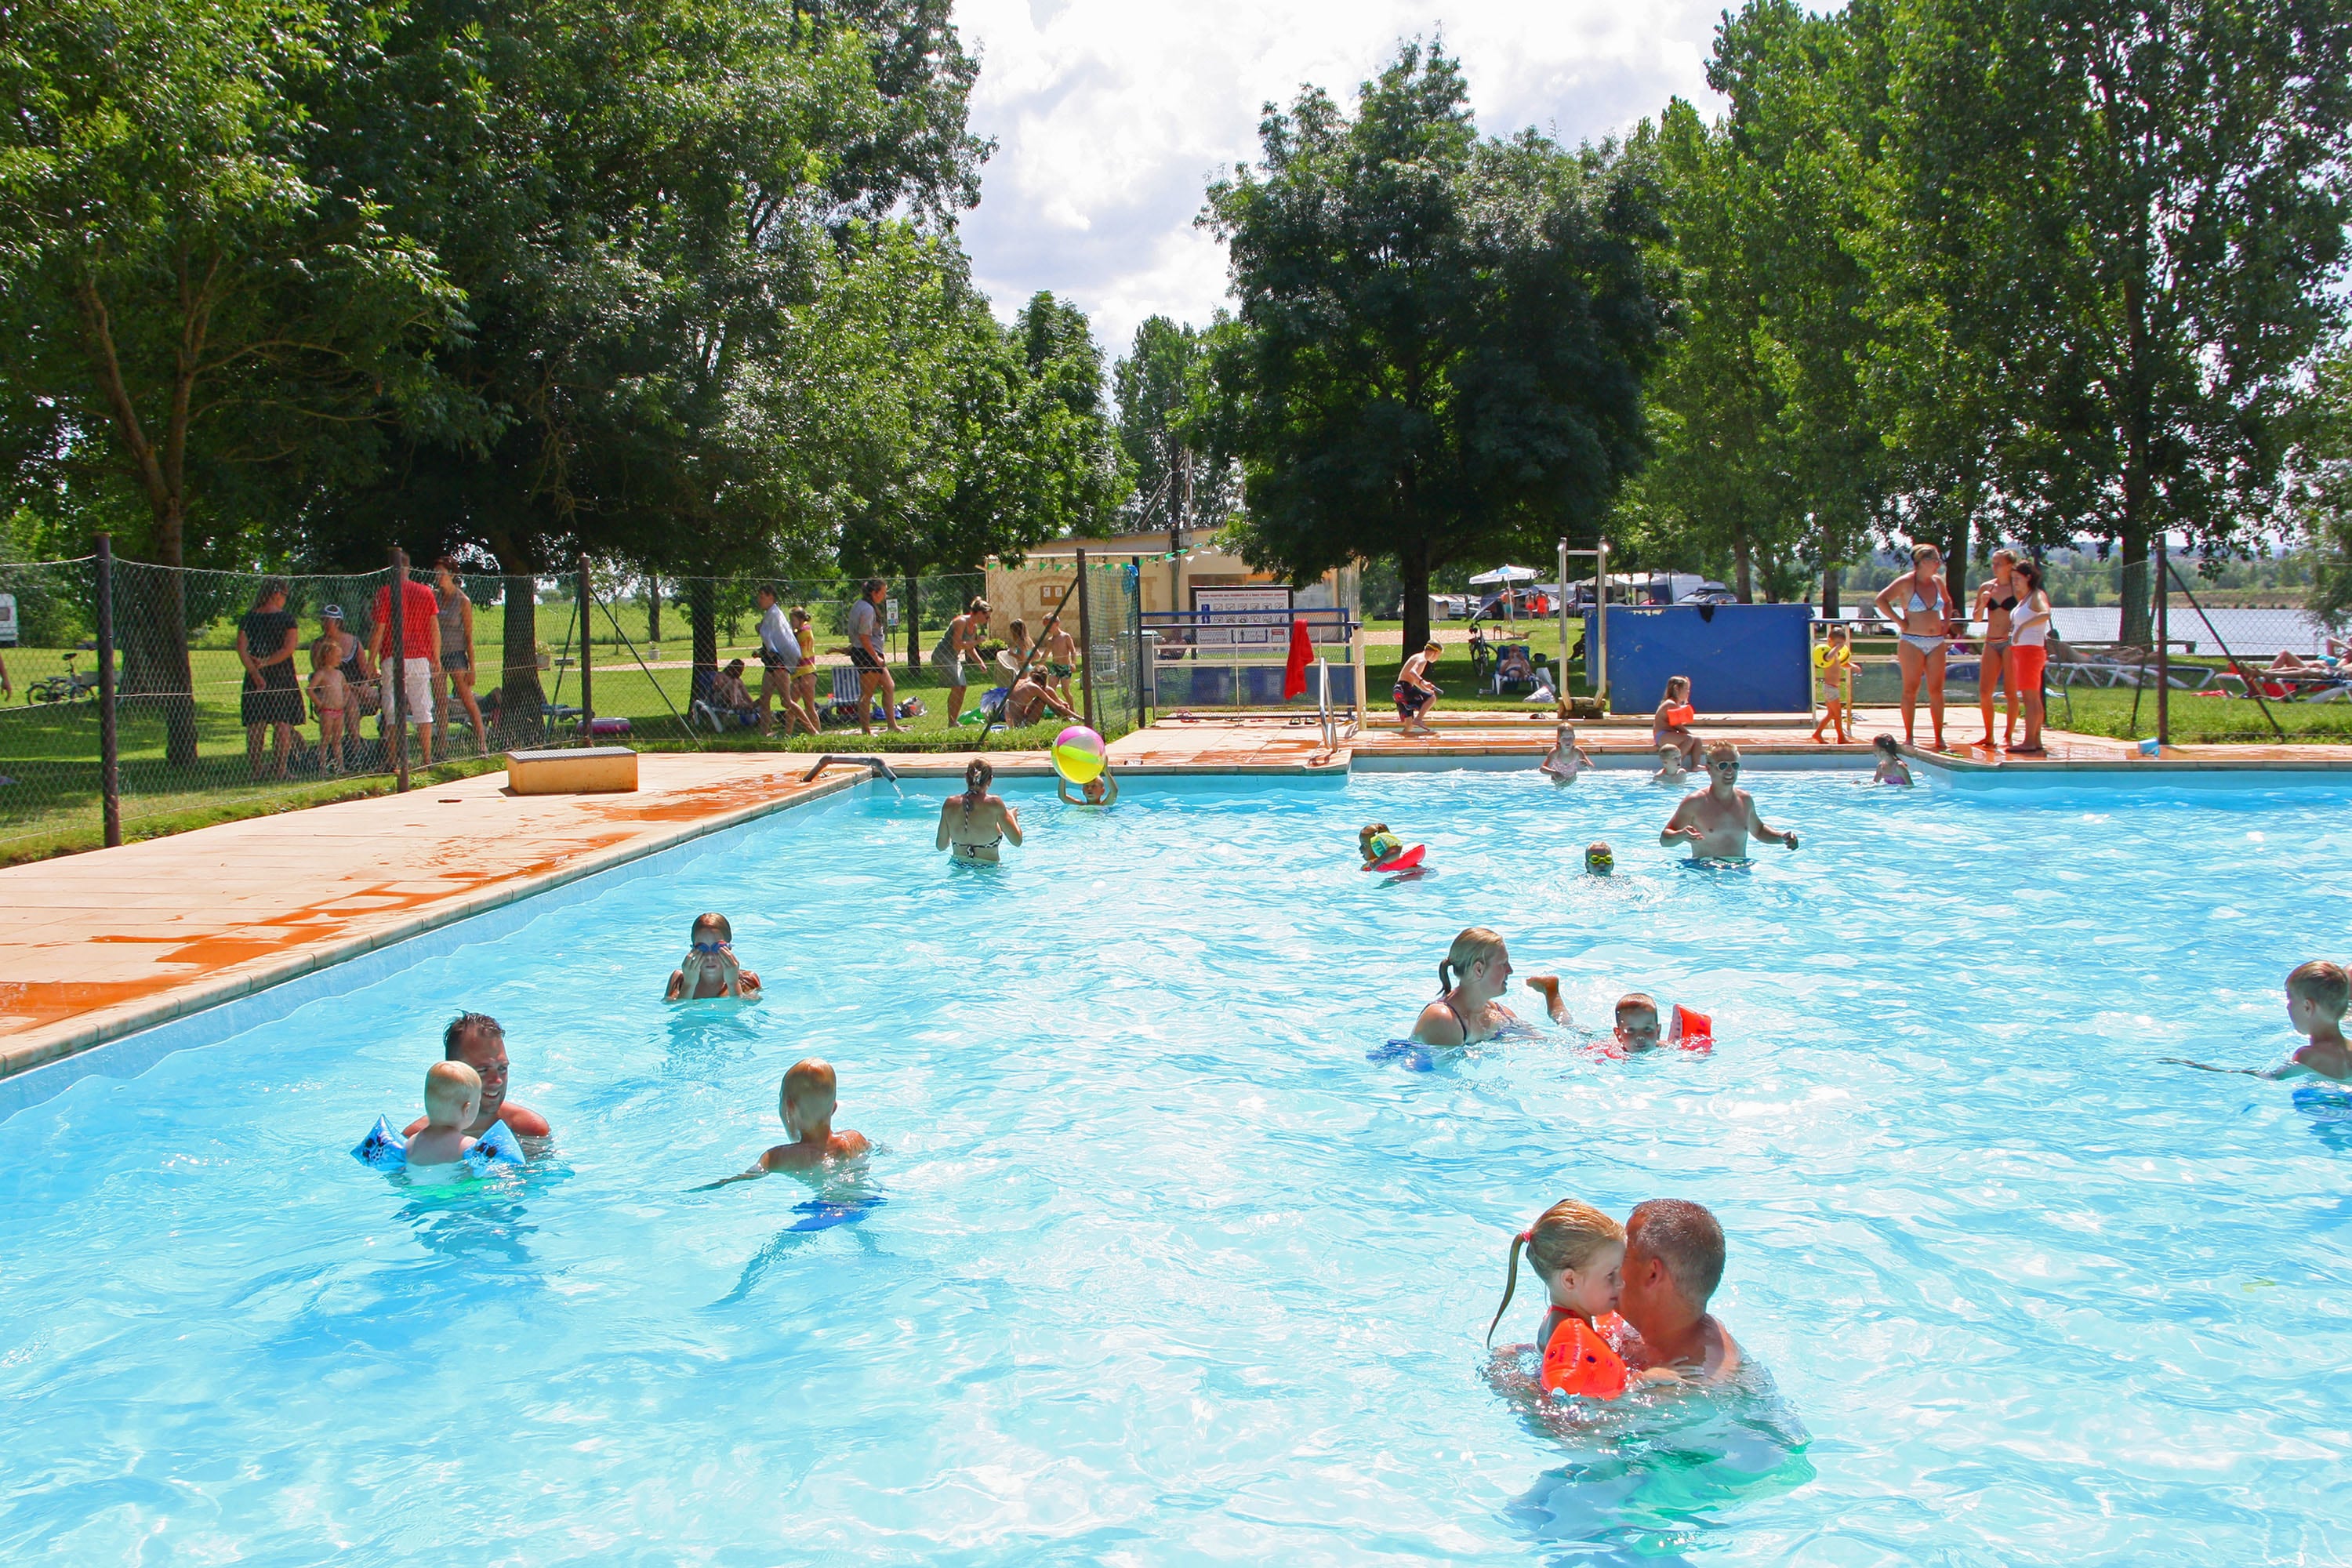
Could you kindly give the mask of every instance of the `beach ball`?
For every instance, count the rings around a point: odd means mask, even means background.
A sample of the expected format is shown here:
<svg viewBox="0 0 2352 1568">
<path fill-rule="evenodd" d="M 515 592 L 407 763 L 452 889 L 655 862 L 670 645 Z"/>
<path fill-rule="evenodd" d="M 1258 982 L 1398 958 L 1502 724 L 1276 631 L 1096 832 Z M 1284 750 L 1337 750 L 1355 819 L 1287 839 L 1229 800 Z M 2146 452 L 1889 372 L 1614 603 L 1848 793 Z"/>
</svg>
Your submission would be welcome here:
<svg viewBox="0 0 2352 1568">
<path fill-rule="evenodd" d="M 1052 763 L 1057 773 L 1070 784 L 1082 785 L 1101 775 L 1108 764 L 1107 745 L 1097 732 L 1082 724 L 1066 728 L 1056 738 L 1051 751 Z"/>
</svg>

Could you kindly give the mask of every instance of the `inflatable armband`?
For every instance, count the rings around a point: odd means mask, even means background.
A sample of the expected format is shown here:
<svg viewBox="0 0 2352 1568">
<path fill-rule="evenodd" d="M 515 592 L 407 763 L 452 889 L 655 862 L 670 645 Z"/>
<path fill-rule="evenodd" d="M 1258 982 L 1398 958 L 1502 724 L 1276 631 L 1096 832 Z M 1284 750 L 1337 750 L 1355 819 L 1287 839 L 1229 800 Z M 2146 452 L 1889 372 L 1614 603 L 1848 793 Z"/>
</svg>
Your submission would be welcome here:
<svg viewBox="0 0 2352 1568">
<path fill-rule="evenodd" d="M 2298 1086 L 2292 1090 L 2292 1100 L 2297 1110 L 2315 1120 L 2333 1122 L 2352 1121 L 2352 1093 L 2344 1087 L 2331 1084 L 2308 1083 Z"/>
<path fill-rule="evenodd" d="M 525 1157 L 516 1136 L 502 1120 L 495 1121 L 460 1158 L 477 1176 L 487 1174 L 493 1165 L 509 1165 L 520 1168 L 525 1163 Z"/>
<path fill-rule="evenodd" d="M 1412 1039 L 1392 1039 L 1366 1052 L 1366 1059 L 1375 1063 L 1398 1062 L 1408 1070 L 1423 1072 L 1433 1071 L 1435 1063 L 1429 1047 Z"/>
<path fill-rule="evenodd" d="M 1548 1394 L 1578 1395 L 1607 1400 L 1622 1395 L 1627 1385 L 1627 1370 L 1622 1358 L 1595 1331 L 1580 1319 L 1570 1316 L 1556 1328 L 1543 1356 L 1539 1384 Z"/>
<path fill-rule="evenodd" d="M 1427 847 L 1417 844 L 1407 847 L 1402 847 L 1366 867 L 1368 870 L 1390 872 L 1410 869 L 1419 866 L 1425 856 Z"/>
<path fill-rule="evenodd" d="M 351 1151 L 352 1157 L 373 1169 L 388 1171 L 404 1168 L 405 1162 L 405 1140 L 391 1129 L 386 1119 L 380 1115 L 373 1127 L 359 1145 Z"/>
<path fill-rule="evenodd" d="M 1664 715 L 1665 723 L 1670 726 L 1685 726 L 1691 723 L 1696 716 L 1695 706 L 1686 703 L 1668 708 Z"/>
<path fill-rule="evenodd" d="M 856 1221 L 887 1200 L 878 1197 L 836 1201 L 814 1199 L 795 1205 L 793 1212 L 808 1216 L 786 1227 L 793 1232 L 814 1232 Z"/>
<path fill-rule="evenodd" d="M 1706 1049 L 1712 1047 L 1712 1022 L 1709 1016 L 1680 1005 L 1673 1006 L 1669 1039 L 1680 1044 L 1686 1049 Z"/>
<path fill-rule="evenodd" d="M 526 1160 L 516 1136 L 503 1121 L 496 1121 L 458 1159 L 474 1176 L 485 1175 L 495 1165 L 522 1166 Z M 368 1135 L 351 1152 L 360 1163 L 380 1171 L 402 1170 L 406 1166 L 406 1140 L 390 1128 L 387 1119 L 380 1115 Z"/>
</svg>

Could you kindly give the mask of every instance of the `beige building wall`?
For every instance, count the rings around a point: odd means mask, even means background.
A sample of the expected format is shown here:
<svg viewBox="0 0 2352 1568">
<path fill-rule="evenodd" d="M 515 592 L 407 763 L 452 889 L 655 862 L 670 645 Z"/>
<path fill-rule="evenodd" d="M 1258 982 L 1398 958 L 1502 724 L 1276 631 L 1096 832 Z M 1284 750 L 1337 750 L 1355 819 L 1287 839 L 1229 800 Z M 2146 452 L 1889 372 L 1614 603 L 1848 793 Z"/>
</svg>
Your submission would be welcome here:
<svg viewBox="0 0 2352 1568">
<path fill-rule="evenodd" d="M 1147 615 L 1191 609 L 1191 588 L 1276 582 L 1273 574 L 1253 571 L 1242 558 L 1194 544 L 1188 553 L 1173 561 L 1162 559 L 1170 551 L 1166 532 L 1153 532 L 1092 540 L 1053 541 L 1032 551 L 1024 566 L 1008 566 L 992 557 L 986 563 L 986 595 L 992 606 L 990 631 L 994 637 L 1008 638 L 1013 619 L 1023 618 L 1033 636 L 1073 584 L 1071 566 L 1075 550 L 1085 549 L 1089 564 L 1119 564 L 1140 557 L 1141 607 Z M 1316 603 L 1318 587 L 1336 595 L 1338 574 L 1327 574 L 1320 583 L 1300 591 L 1300 603 Z M 1056 569 L 1039 569 L 1034 563 L 1049 560 Z M 1076 609 L 1073 599 L 1067 613 L 1074 622 Z M 1323 597 L 1322 604 L 1337 603 L 1336 597 Z"/>
</svg>

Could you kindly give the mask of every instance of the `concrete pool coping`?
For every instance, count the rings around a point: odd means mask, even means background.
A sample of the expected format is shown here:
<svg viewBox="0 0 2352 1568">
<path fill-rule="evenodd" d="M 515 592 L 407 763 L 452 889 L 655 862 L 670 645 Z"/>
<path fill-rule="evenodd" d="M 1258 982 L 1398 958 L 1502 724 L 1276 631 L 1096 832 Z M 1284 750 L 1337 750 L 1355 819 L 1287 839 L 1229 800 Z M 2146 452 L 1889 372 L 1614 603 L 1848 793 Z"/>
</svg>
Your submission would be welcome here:
<svg viewBox="0 0 2352 1568">
<path fill-rule="evenodd" d="M 627 795 L 516 796 L 499 773 L 414 791 L 238 822 L 0 871 L 0 1080 L 288 984 L 608 870 L 850 788 L 869 777 L 862 767 L 835 767 L 811 782 L 804 752 L 644 753 L 642 788 Z M 1428 741 L 1372 728 L 1327 749 L 1318 726 L 1292 717 L 1171 716 L 1113 744 L 1120 775 L 1347 778 L 1353 772 L 1524 769 L 1549 745 L 1550 726 L 1517 716 L 1450 726 Z M 2127 742 L 2053 733 L 2048 759 L 1909 753 L 1958 782 L 2104 776 L 2321 773 L 2352 777 L 2352 746 L 2183 746 L 2144 759 Z M 1863 766 L 1868 746 L 1814 746 L 1804 728 L 1780 720 L 1702 724 L 1702 733 L 1736 739 L 1759 772 Z M 1598 763 L 1612 770 L 1651 766 L 1644 725 L 1579 724 Z M 892 760 L 901 776 L 928 783 L 960 779 L 972 753 L 924 753 Z M 1049 776 L 1042 752 L 988 753 L 1000 778 Z M 1856 732 L 1899 728 L 1899 715 L 1864 710 Z"/>
</svg>

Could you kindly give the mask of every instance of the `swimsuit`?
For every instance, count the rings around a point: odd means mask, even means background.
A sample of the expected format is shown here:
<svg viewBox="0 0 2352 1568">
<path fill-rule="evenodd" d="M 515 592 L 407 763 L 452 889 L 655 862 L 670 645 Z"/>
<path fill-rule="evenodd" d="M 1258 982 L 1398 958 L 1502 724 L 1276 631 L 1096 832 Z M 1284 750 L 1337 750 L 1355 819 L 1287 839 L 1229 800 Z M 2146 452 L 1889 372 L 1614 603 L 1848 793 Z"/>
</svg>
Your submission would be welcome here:
<svg viewBox="0 0 2352 1568">
<path fill-rule="evenodd" d="M 1402 678 L 1393 688 L 1392 700 L 1402 711 L 1409 716 L 1416 714 L 1430 702 L 1434 694 L 1409 685 Z"/>
<path fill-rule="evenodd" d="M 1925 655 L 1931 655 L 1942 649 L 1949 639 L 1944 635 L 1927 636 L 1911 634 L 1906 631 L 1899 634 L 1899 639 Z M 1923 600 L 1915 577 L 1906 613 L 1930 613 L 1942 602 L 1940 594 L 1936 605 Z"/>
</svg>

